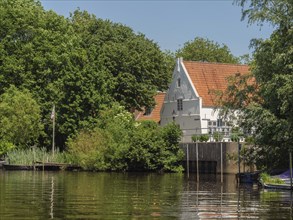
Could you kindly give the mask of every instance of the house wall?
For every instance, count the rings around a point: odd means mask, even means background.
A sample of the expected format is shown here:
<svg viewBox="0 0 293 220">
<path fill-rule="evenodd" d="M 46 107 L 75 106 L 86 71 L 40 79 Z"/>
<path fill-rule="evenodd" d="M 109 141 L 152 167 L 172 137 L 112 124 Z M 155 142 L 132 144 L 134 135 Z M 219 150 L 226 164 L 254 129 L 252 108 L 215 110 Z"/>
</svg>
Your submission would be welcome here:
<svg viewBox="0 0 293 220">
<path fill-rule="evenodd" d="M 200 113 L 201 99 L 198 95 L 194 88 L 188 75 L 180 59 L 179 59 L 173 73 L 173 79 L 168 91 L 167 91 L 161 112 L 161 119 L 160 124 L 163 126 L 173 121 L 180 126 L 184 134 L 182 141 L 191 141 L 191 136 L 196 132 L 195 128 L 201 128 L 200 117 Z M 177 107 L 177 99 L 182 99 L 182 103 L 183 109 L 179 111 Z M 180 80 L 180 85 L 178 84 L 178 80 Z M 197 130 L 200 132 L 200 129 Z"/>
<path fill-rule="evenodd" d="M 182 142 L 191 142 L 192 135 L 197 134 L 207 134 L 210 132 L 209 121 L 216 122 L 219 116 L 219 111 L 214 109 L 213 107 L 202 107 L 202 98 L 198 94 L 191 80 L 183 63 L 183 59 L 178 59 L 176 66 L 173 73 L 172 81 L 168 90 L 165 97 L 161 112 L 160 124 L 163 126 L 174 121 L 178 124 L 183 132 Z M 182 99 L 183 110 L 178 111 L 177 104 L 177 99 Z M 227 128 L 216 127 L 218 128 L 213 127 L 212 132 L 225 130 Z M 228 141 L 230 139 L 225 137 L 224 141 Z M 210 140 L 213 141 L 212 134 Z M 178 80 L 180 80 L 180 84 L 179 86 Z"/>
</svg>

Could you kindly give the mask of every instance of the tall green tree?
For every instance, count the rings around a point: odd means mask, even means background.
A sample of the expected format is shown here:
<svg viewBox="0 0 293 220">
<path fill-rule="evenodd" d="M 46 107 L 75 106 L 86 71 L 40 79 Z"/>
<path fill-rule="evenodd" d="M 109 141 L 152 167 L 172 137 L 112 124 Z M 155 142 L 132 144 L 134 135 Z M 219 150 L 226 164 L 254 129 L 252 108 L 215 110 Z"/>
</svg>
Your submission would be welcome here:
<svg viewBox="0 0 293 220">
<path fill-rule="evenodd" d="M 145 106 L 151 106 L 155 104 L 153 98 L 157 91 L 161 91 L 167 89 L 171 76 L 170 64 L 167 55 L 161 51 L 157 44 L 147 38 L 142 34 L 136 34 L 132 29 L 121 24 L 114 23 L 108 20 L 104 21 L 84 11 L 77 10 L 72 15 L 70 19 L 75 31 L 83 40 L 82 44 L 91 60 L 90 64 L 95 66 L 100 71 L 104 71 L 107 77 L 105 80 L 111 96 L 122 105 L 129 110 L 140 109 Z"/>
<path fill-rule="evenodd" d="M 218 43 L 213 41 L 206 38 L 196 37 L 194 40 L 186 42 L 183 47 L 176 52 L 176 56 L 179 57 L 183 57 L 183 59 L 193 61 L 205 61 L 209 62 L 228 63 L 239 63 L 240 59 L 234 56 L 229 49 L 225 44 L 221 45 Z"/>
<path fill-rule="evenodd" d="M 40 108 L 38 104 L 33 98 L 31 93 L 27 90 L 19 91 L 15 86 L 11 86 L 7 91 L 0 96 L 0 124 L 1 128 L 0 133 L 0 142 L 7 142 L 11 143 L 17 147 L 24 148 L 32 146 L 37 144 L 39 136 L 43 133 L 43 125 L 41 119 Z"/>
<path fill-rule="evenodd" d="M 252 0 L 250 1 L 242 0 L 237 2 L 243 7 L 243 19 L 247 17 L 249 23 L 260 22 L 258 23 L 267 22 L 273 25 L 275 29 L 269 39 L 263 40 L 253 40 L 252 44 L 255 50 L 253 55 L 254 59 L 251 65 L 252 74 L 253 78 L 248 77 L 247 79 L 237 80 L 236 86 L 228 88 L 232 93 L 236 99 L 230 99 L 229 107 L 235 107 L 234 110 L 240 110 L 240 124 L 245 131 L 253 132 L 256 145 L 255 151 L 258 151 L 258 164 L 267 167 L 288 167 L 288 151 L 292 149 L 293 137 L 293 2 L 285 0 L 274 0 L 270 1 L 262 0 Z M 240 89 L 244 84 L 249 85 Z M 254 91 L 250 89 L 255 88 Z M 251 87 L 254 83 L 255 86 Z"/>
<path fill-rule="evenodd" d="M 113 102 L 118 102 L 130 111 L 154 104 L 153 96 L 159 90 L 164 90 L 167 86 L 171 75 L 168 71 L 170 70 L 169 60 L 165 53 L 161 52 L 157 44 L 147 38 L 142 34 L 137 34 L 131 29 L 123 25 L 106 20 L 98 19 L 93 15 L 77 10 L 68 19 L 58 15 L 52 11 L 45 11 L 38 0 L 17 0 L 7 1 L 0 1 L 0 94 L 4 93 L 12 84 L 18 88 L 27 89 L 33 94 L 40 106 L 47 136 L 43 140 L 43 144 L 49 145 L 51 139 L 52 127 L 49 117 L 52 108 L 52 104 L 56 104 L 56 145 L 63 147 L 67 139 L 81 129 L 86 129 L 94 126 L 99 116 L 100 111 L 109 108 Z"/>
</svg>

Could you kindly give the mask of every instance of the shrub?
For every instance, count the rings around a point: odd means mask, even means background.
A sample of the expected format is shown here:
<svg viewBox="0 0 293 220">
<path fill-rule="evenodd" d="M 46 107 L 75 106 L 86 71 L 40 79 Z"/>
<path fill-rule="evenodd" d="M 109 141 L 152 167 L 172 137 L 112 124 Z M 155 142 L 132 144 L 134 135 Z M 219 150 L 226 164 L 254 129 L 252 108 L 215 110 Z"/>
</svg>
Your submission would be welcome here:
<svg viewBox="0 0 293 220">
<path fill-rule="evenodd" d="M 110 141 L 110 137 L 101 129 L 97 128 L 92 131 L 85 130 L 80 132 L 75 138 L 69 140 L 67 145 L 69 153 L 72 155 L 73 161 L 77 164 L 81 166 L 85 169 L 98 170 L 105 170 L 109 168 L 109 164 L 107 164 L 105 156 Z"/>
<path fill-rule="evenodd" d="M 5 154 L 11 150 L 15 148 L 15 145 L 12 143 L 8 141 L 4 140 L 0 140 L 0 156 Z"/>
<path fill-rule="evenodd" d="M 192 139 L 193 142 L 195 142 L 199 141 L 199 136 L 197 135 L 192 135 L 191 139 Z"/>
<path fill-rule="evenodd" d="M 192 141 L 195 142 L 197 141 L 202 142 L 207 142 L 209 139 L 210 138 L 208 134 L 203 134 L 201 135 L 193 135 L 192 137 Z"/>
<path fill-rule="evenodd" d="M 200 134 L 199 141 L 202 142 L 207 142 L 209 139 L 210 138 L 208 134 L 202 134 L 201 136 Z"/>
<path fill-rule="evenodd" d="M 21 91 L 14 86 L 12 86 L 3 93 L 0 97 L 0 136 L 9 142 L 14 144 L 15 146 L 24 148 L 35 144 L 42 133 L 44 128 L 41 122 L 41 112 L 40 107 L 37 102 L 33 99 L 33 95 L 29 91 L 25 89 Z"/>
<path fill-rule="evenodd" d="M 223 134 L 219 132 L 218 133 L 217 131 L 213 133 L 213 137 L 216 142 L 218 142 L 222 141 L 223 137 Z"/>
<path fill-rule="evenodd" d="M 265 173 L 261 173 L 260 175 L 261 179 L 264 183 L 271 184 L 282 184 L 286 183 L 281 179 L 276 177 L 271 177 L 269 174 Z"/>
</svg>

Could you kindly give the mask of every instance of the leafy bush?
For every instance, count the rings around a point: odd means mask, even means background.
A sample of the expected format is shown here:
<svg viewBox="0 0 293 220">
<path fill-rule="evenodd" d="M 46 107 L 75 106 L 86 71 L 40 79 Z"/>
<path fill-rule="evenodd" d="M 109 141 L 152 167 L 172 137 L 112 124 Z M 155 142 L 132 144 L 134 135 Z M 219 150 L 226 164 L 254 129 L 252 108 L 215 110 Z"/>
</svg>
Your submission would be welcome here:
<svg viewBox="0 0 293 220">
<path fill-rule="evenodd" d="M 135 171 L 140 170 L 156 170 L 180 172 L 183 168 L 181 167 L 180 162 L 183 157 L 183 152 L 179 147 L 179 142 L 181 135 L 181 131 L 179 127 L 173 123 L 163 127 L 152 121 L 148 121 L 136 122 L 133 118 L 131 114 L 120 107 L 113 106 L 113 108 L 102 114 L 101 120 L 97 127 L 90 131 L 82 131 L 74 138 L 67 143 L 69 152 L 73 157 L 75 162 L 86 169 L 101 170 L 131 170 Z"/>
<path fill-rule="evenodd" d="M 8 147 L 8 142 L 18 147 L 27 147 L 32 145 L 36 143 L 40 135 L 43 131 L 43 126 L 40 121 L 41 121 L 41 117 L 40 108 L 37 102 L 33 99 L 32 95 L 29 91 L 25 89 L 21 91 L 14 86 L 12 86 L 3 93 L 0 97 L 0 136 L 6 140 L 7 140 L 6 146 Z"/>
<path fill-rule="evenodd" d="M 210 136 L 207 134 L 202 134 L 201 136 L 200 134 L 199 141 L 202 142 L 207 142 L 209 140 Z"/>
<path fill-rule="evenodd" d="M 217 132 L 217 131 L 213 133 L 213 139 L 217 142 L 218 142 L 222 141 L 223 137 L 223 134 L 221 132 Z"/>
<path fill-rule="evenodd" d="M 5 154 L 11 150 L 15 148 L 15 145 L 12 143 L 8 141 L 2 140 L 0 140 L 0 156 Z"/>
<path fill-rule="evenodd" d="M 192 138 L 193 143 L 194 142 L 198 141 L 199 142 L 207 142 L 210 138 L 209 134 L 203 134 L 199 135 L 193 135 Z"/>
<path fill-rule="evenodd" d="M 281 179 L 276 177 L 271 177 L 269 174 L 265 173 L 261 173 L 260 176 L 262 181 L 267 184 L 282 184 L 286 183 Z"/>
<path fill-rule="evenodd" d="M 191 139 L 192 139 L 193 142 L 195 142 L 199 141 L 199 136 L 197 135 L 192 135 Z"/>
<path fill-rule="evenodd" d="M 69 140 L 68 145 L 68 152 L 72 155 L 73 161 L 77 164 L 81 166 L 85 169 L 98 170 L 106 170 L 109 166 L 106 161 L 106 155 L 107 147 L 109 146 L 110 138 L 103 130 L 97 128 L 92 131 L 81 131 L 76 138 Z"/>
</svg>

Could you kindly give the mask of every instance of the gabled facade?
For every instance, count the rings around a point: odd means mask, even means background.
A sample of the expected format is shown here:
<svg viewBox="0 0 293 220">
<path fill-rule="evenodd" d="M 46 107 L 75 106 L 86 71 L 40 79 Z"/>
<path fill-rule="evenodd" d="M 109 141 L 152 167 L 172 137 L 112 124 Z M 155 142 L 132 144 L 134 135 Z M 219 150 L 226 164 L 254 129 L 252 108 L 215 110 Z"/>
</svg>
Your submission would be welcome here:
<svg viewBox="0 0 293 220">
<path fill-rule="evenodd" d="M 228 85 L 228 77 L 237 74 L 235 73 L 245 74 L 249 72 L 249 68 L 247 65 L 227 64 L 186 61 L 185 61 L 181 58 L 177 59 L 176 66 L 173 73 L 173 78 L 169 88 L 165 95 L 164 102 L 162 106 L 160 114 L 161 116 L 160 124 L 163 125 L 167 124 L 173 121 L 179 125 L 183 132 L 183 138 L 182 142 L 190 142 L 193 134 L 213 134 L 213 132 L 218 131 L 225 135 L 225 139 L 228 140 L 231 127 L 219 117 L 219 110 L 217 110 L 217 99 L 214 91 L 220 91 L 224 92 Z"/>
</svg>

